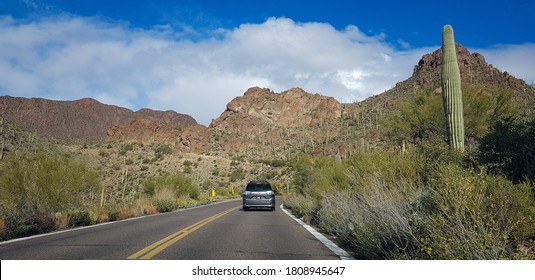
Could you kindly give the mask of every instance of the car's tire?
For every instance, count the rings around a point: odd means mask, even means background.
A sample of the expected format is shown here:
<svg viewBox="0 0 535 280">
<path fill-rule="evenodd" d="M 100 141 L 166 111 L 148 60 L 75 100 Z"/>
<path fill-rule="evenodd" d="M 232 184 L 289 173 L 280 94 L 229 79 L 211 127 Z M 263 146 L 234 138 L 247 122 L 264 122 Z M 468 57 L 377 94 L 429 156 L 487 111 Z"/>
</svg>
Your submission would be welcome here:
<svg viewBox="0 0 535 280">
<path fill-rule="evenodd" d="M 276 209 L 276 207 L 274 205 L 272 208 L 271 206 L 271 211 L 275 211 Z"/>
<path fill-rule="evenodd" d="M 243 211 L 247 211 L 250 209 L 244 206 L 242 208 Z"/>
</svg>

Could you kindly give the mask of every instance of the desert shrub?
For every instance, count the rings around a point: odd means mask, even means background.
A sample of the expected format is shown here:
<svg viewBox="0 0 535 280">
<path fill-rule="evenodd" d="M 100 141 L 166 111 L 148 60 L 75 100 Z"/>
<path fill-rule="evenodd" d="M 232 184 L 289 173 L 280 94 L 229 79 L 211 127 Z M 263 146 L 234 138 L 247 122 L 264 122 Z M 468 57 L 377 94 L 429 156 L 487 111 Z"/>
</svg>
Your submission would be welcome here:
<svg viewBox="0 0 535 280">
<path fill-rule="evenodd" d="M 426 225 L 426 236 L 423 240 L 427 253 L 434 258 L 443 259 L 496 259 L 507 258 L 513 255 L 512 249 L 515 242 L 535 235 L 535 229 L 533 218 L 535 214 L 534 202 L 528 185 L 514 185 L 503 177 L 470 172 L 454 165 L 443 165 L 430 180 L 430 187 L 435 208 Z"/>
<path fill-rule="evenodd" d="M 309 223 L 316 220 L 316 216 L 319 209 L 319 204 L 316 203 L 316 201 L 304 196 L 305 195 L 292 193 L 293 194 L 288 194 L 284 196 L 284 204 L 287 208 L 291 209 L 294 214 L 301 218 L 306 222 Z"/>
<path fill-rule="evenodd" d="M 380 124 L 386 137 L 395 144 L 401 143 L 402 140 L 407 140 L 412 143 L 421 141 L 437 135 L 443 135 L 445 131 L 445 123 L 442 106 L 442 100 L 439 94 L 434 93 L 432 90 L 428 89 L 429 90 L 416 92 L 413 97 L 408 100 L 399 102 L 397 105 L 398 110 L 393 113 L 385 115 L 380 119 Z"/>
<path fill-rule="evenodd" d="M 153 146 L 155 158 L 154 160 L 162 160 L 164 156 L 172 153 L 173 149 L 174 148 L 170 145 L 162 144 L 158 145 L 157 144 L 154 148 Z"/>
<path fill-rule="evenodd" d="M 347 160 L 348 170 L 347 176 L 350 178 L 351 189 L 358 191 L 366 190 L 375 184 L 378 177 L 387 185 L 395 186 L 399 180 L 418 181 L 422 176 L 422 172 L 426 171 L 426 158 L 422 155 L 418 153 L 412 153 L 402 156 L 396 152 L 382 151 L 376 151 L 374 152 L 360 154 Z"/>
<path fill-rule="evenodd" d="M 313 159 L 307 156 L 302 156 L 295 161 L 292 166 L 295 172 L 294 175 L 293 184 L 298 192 L 319 202 L 323 194 L 330 189 L 335 188 L 347 188 L 349 184 L 349 179 L 347 171 L 348 166 L 345 164 L 337 164 L 331 157 L 319 158 Z"/>
<path fill-rule="evenodd" d="M 90 169 L 83 163 L 74 159 L 67 155 L 56 154 L 52 154 L 44 152 L 37 152 L 28 154 L 17 154 L 11 157 L 4 163 L 0 167 L 1 176 L 0 181 L 1 188 L 0 191 L 0 200 L 3 205 L 9 205 L 14 206 L 22 204 L 27 201 L 32 200 L 48 209 L 57 211 L 79 205 L 81 196 L 86 190 L 99 185 L 99 177 L 97 172 Z"/>
<path fill-rule="evenodd" d="M 110 205 L 112 206 L 108 206 L 104 211 L 104 216 L 102 220 L 103 222 L 106 221 L 115 221 L 120 220 L 120 210 L 118 206 L 116 205 Z"/>
<path fill-rule="evenodd" d="M 39 151 L 32 153 L 13 153 L 0 166 L 0 201 L 0 214 L 5 217 L 8 236 L 16 237 L 49 231 L 55 228 L 54 213 L 74 209 L 80 208 L 82 204 L 81 199 L 86 191 L 99 186 L 99 174 L 80 161 L 68 154 L 51 153 L 43 151 Z"/>
<path fill-rule="evenodd" d="M 74 210 L 68 211 L 68 215 L 67 215 L 69 223 L 68 222 L 69 227 L 87 226 L 88 225 L 94 224 L 94 221 L 92 221 L 91 215 L 89 211 L 85 209 L 76 209 Z"/>
<path fill-rule="evenodd" d="M 321 228 L 343 240 L 351 246 L 360 257 L 371 259 L 384 258 L 389 258 L 395 255 L 411 255 L 419 246 L 418 235 L 421 230 L 421 217 L 417 207 L 425 193 L 421 178 L 421 173 L 424 168 L 424 162 L 418 154 L 402 156 L 387 152 L 376 152 L 357 156 L 348 160 L 346 176 L 349 181 L 348 186 L 342 188 L 336 186 L 323 193 L 318 216 L 318 224 Z"/>
<path fill-rule="evenodd" d="M 144 192 L 149 195 L 153 196 L 163 189 L 166 189 L 173 193 L 176 198 L 185 196 L 193 199 L 197 199 L 200 193 L 198 186 L 194 185 L 191 178 L 187 177 L 180 173 L 174 173 L 172 174 L 168 174 L 157 176 L 147 178 L 143 183 Z"/>
<path fill-rule="evenodd" d="M 199 204 L 199 202 L 190 198 L 178 198 L 176 202 L 177 208 L 188 208 L 193 207 Z"/>
<path fill-rule="evenodd" d="M 139 208 L 134 205 L 130 204 L 122 204 L 120 208 L 120 215 L 119 219 L 126 219 L 139 216 L 143 214 L 143 213 Z"/>
<path fill-rule="evenodd" d="M 499 121 L 492 126 L 491 132 L 482 139 L 480 147 L 480 159 L 482 163 L 487 165 L 491 171 L 497 174 L 503 174 L 515 182 L 525 181 L 526 180 L 535 181 L 535 117 L 528 120 L 510 119 L 506 119 Z"/>
<path fill-rule="evenodd" d="M 362 258 L 373 259 L 391 258 L 393 256 L 401 254 L 405 256 L 410 255 L 419 248 L 419 242 L 417 236 L 417 224 L 419 218 L 412 204 L 416 201 L 422 190 L 410 182 L 399 181 L 396 186 L 387 186 L 380 178 L 376 178 L 376 183 L 365 192 L 356 194 L 352 192 L 342 190 L 326 193 L 321 203 L 321 208 L 318 213 L 319 226 L 326 231 L 342 240 L 353 248 L 355 253 Z"/>
<path fill-rule="evenodd" d="M 236 182 L 236 181 L 245 179 L 245 175 L 246 175 L 245 171 L 241 168 L 239 167 L 237 167 L 233 169 L 229 175 L 230 182 Z"/>
<path fill-rule="evenodd" d="M 170 212 L 176 209 L 176 205 L 174 201 L 173 200 L 169 200 L 157 199 L 155 202 L 155 206 L 158 212 L 161 213 Z"/>
<path fill-rule="evenodd" d="M 49 210 L 41 205 L 37 201 L 30 200 L 26 202 L 18 205 L 17 209 L 11 209 L 11 211 L 5 211 L 3 214 L 6 229 L 5 230 L 7 239 L 13 238 L 17 238 L 35 234 L 44 233 L 53 230 L 55 227 L 55 222 Z"/>
<path fill-rule="evenodd" d="M 176 196 L 175 192 L 171 189 L 167 188 L 158 188 L 154 196 L 156 209 L 161 213 L 168 212 L 175 210 L 177 205 L 176 204 Z"/>
<path fill-rule="evenodd" d="M 285 204 L 299 216 L 337 237 L 354 249 L 355 254 L 366 259 L 389 258 L 474 259 L 496 259 L 517 257 L 514 246 L 535 236 L 535 227 L 533 222 L 535 206 L 530 184 L 515 185 L 504 177 L 486 174 L 485 169 L 471 169 L 464 156 L 449 150 L 447 146 L 436 145 L 433 153 L 425 154 L 433 149 L 428 142 L 429 147 L 423 146 L 406 155 L 389 152 L 369 152 L 352 157 L 335 166 L 322 159 L 301 158 L 297 165 L 297 175 L 295 179 L 297 194 L 285 195 Z M 321 194 L 320 201 L 316 198 Z"/>
</svg>

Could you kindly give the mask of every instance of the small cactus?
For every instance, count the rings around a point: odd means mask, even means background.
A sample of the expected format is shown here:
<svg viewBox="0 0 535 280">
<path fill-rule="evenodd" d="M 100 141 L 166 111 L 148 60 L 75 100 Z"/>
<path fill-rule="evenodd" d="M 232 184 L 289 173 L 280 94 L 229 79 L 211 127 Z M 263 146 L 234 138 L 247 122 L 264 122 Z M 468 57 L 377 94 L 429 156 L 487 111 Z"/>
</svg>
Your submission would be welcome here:
<svg viewBox="0 0 535 280">
<path fill-rule="evenodd" d="M 451 148 L 460 151 L 464 151 L 464 129 L 463 110 L 461 84 L 459 68 L 457 61 L 455 44 L 452 27 L 449 24 L 443 27 L 442 38 L 442 91 L 443 103 L 446 120 L 448 141 Z"/>
</svg>

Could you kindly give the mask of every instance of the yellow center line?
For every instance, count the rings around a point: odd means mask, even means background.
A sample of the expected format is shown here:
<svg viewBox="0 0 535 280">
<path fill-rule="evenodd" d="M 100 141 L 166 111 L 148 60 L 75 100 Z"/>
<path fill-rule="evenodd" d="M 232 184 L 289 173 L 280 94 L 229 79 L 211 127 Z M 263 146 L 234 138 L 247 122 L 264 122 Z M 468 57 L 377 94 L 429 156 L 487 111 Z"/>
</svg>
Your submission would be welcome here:
<svg viewBox="0 0 535 280">
<path fill-rule="evenodd" d="M 131 255 L 126 259 L 150 259 L 165 249 L 169 247 L 192 232 L 193 232 L 207 224 L 237 209 L 242 206 L 238 206 L 219 213 L 200 221 L 185 228 L 162 239 L 154 243 Z"/>
</svg>

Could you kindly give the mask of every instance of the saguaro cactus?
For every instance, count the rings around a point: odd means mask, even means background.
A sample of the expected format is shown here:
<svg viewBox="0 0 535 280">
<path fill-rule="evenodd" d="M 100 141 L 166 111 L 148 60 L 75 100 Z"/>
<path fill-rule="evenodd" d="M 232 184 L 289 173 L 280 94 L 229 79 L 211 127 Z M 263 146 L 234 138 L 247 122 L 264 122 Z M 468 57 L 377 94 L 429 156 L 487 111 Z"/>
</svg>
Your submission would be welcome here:
<svg viewBox="0 0 535 280">
<path fill-rule="evenodd" d="M 442 90 L 443 104 L 446 120 L 448 141 L 451 148 L 461 151 L 464 151 L 464 127 L 463 110 L 460 74 L 457 61 L 455 44 L 452 27 L 449 24 L 443 27 L 442 38 Z"/>
</svg>

